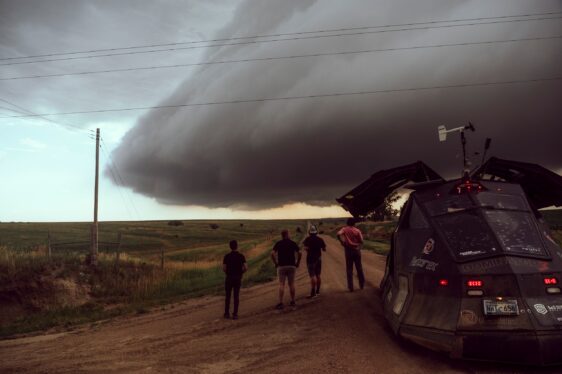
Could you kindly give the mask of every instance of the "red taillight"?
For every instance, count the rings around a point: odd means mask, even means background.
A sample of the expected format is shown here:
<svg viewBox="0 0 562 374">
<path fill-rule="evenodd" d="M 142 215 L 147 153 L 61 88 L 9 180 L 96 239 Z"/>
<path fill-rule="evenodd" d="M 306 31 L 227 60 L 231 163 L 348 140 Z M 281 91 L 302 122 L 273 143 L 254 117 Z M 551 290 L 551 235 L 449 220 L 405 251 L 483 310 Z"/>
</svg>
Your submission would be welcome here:
<svg viewBox="0 0 562 374">
<path fill-rule="evenodd" d="M 470 287 L 482 287 L 483 283 L 481 280 L 468 280 L 467 282 L 467 286 Z"/>
<path fill-rule="evenodd" d="M 460 194 L 464 192 L 469 193 L 473 191 L 478 192 L 485 190 L 485 188 L 479 183 L 475 181 L 466 180 L 459 183 L 456 187 L 457 194 Z"/>
<path fill-rule="evenodd" d="M 442 286 L 448 286 L 448 280 L 446 279 L 440 279 L 439 281 L 439 285 Z"/>
<path fill-rule="evenodd" d="M 544 284 L 547 285 L 555 285 L 559 283 L 555 277 L 547 277 L 549 278 L 544 278 Z"/>
</svg>

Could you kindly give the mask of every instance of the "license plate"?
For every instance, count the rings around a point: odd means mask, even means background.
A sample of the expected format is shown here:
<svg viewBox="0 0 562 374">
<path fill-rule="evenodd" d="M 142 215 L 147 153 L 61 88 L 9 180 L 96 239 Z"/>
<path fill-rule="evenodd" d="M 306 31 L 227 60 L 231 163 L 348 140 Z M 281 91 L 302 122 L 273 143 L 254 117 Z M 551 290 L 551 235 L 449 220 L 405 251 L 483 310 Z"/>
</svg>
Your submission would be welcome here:
<svg viewBox="0 0 562 374">
<path fill-rule="evenodd" d="M 484 313 L 485 315 L 494 316 L 498 315 L 502 316 L 507 315 L 519 315 L 519 310 L 517 300 L 501 300 L 503 301 L 495 300 L 483 300 Z"/>
</svg>

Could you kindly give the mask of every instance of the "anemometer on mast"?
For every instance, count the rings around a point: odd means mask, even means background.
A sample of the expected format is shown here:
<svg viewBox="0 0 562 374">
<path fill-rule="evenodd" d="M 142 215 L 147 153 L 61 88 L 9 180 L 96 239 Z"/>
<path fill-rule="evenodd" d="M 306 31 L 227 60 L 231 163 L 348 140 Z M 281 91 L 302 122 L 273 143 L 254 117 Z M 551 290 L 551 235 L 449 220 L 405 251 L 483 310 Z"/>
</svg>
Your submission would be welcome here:
<svg viewBox="0 0 562 374">
<path fill-rule="evenodd" d="M 470 164 L 467 159 L 466 152 L 466 147 L 467 139 L 466 141 L 465 131 L 470 130 L 471 132 L 475 132 L 475 126 L 470 122 L 468 122 L 468 125 L 458 127 L 450 129 L 446 129 L 444 125 L 438 126 L 438 134 L 440 142 L 443 142 L 447 140 L 447 133 L 460 132 L 461 142 L 463 154 L 463 171 L 462 175 L 467 176 L 470 172 L 469 168 Z M 486 138 L 482 159 L 480 164 L 482 165 L 484 163 L 486 154 L 489 148 L 490 148 L 491 140 L 490 138 Z"/>
</svg>

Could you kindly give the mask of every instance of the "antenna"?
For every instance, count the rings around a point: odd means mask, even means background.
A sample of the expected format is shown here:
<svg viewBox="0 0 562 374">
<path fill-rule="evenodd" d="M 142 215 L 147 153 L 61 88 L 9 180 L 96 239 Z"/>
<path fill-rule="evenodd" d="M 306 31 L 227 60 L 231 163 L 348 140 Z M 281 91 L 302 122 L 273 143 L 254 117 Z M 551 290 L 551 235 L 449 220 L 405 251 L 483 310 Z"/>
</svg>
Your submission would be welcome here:
<svg viewBox="0 0 562 374">
<path fill-rule="evenodd" d="M 486 156 L 488 150 L 489 150 L 491 142 L 491 138 L 486 138 L 484 148 L 484 150 L 480 165 L 479 167 L 474 169 L 472 173 L 476 172 L 475 171 L 480 169 L 480 168 L 484 163 Z M 486 168 L 485 168 L 478 174 L 478 178 L 482 178 L 484 175 L 486 171 Z"/>
<path fill-rule="evenodd" d="M 464 134 L 465 130 L 471 130 L 472 132 L 476 131 L 474 125 L 469 121 L 468 125 L 462 126 L 447 130 L 444 125 L 438 126 L 438 134 L 440 142 L 446 141 L 448 133 L 455 132 L 460 132 L 462 149 L 463 149 L 463 176 L 467 169 L 466 146 L 466 138 Z"/>
<path fill-rule="evenodd" d="M 481 166 L 484 163 L 487 152 L 490 147 L 491 142 L 491 138 L 486 138 L 485 142 L 484 151 L 481 162 Z"/>
</svg>

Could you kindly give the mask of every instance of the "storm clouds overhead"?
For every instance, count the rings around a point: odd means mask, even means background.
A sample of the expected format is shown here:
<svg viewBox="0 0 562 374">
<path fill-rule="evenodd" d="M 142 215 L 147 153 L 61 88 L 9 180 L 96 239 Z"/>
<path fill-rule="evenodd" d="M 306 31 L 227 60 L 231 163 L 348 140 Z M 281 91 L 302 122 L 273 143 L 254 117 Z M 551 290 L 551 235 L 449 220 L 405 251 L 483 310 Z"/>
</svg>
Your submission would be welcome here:
<svg viewBox="0 0 562 374">
<path fill-rule="evenodd" d="M 140 118 L 113 153 L 127 184 L 135 191 L 166 204 L 262 209 L 297 202 L 319 205 L 334 204 L 334 198 L 378 170 L 422 160 L 443 175 L 451 177 L 459 173 L 462 163 L 457 135 L 443 143 L 438 143 L 437 126 L 456 127 L 472 121 L 477 131 L 469 134 L 469 153 L 480 151 L 486 136 L 493 139 L 490 154 L 503 158 L 540 163 L 556 171 L 562 170 L 562 84 L 560 80 L 519 83 L 515 81 L 562 77 L 562 55 L 561 38 L 487 44 L 438 47 L 210 65 L 200 67 L 188 74 L 179 70 L 172 82 L 178 86 L 170 96 L 148 105 L 160 106 L 344 93 L 379 92 L 365 94 L 210 105 L 151 110 Z M 562 11 L 560 1 L 391 1 L 268 1 L 248 0 L 239 3 L 232 17 L 212 39 L 309 31 L 539 13 Z M 221 61 L 342 52 L 562 36 L 562 20 L 558 19 L 496 23 L 373 33 L 208 48 L 200 61 Z M 474 23 L 483 21 L 440 23 L 431 26 Z M 484 85 L 446 88 L 425 88 L 475 84 Z M 406 27 L 394 27 L 354 31 L 392 30 Z"/>
</svg>

